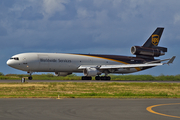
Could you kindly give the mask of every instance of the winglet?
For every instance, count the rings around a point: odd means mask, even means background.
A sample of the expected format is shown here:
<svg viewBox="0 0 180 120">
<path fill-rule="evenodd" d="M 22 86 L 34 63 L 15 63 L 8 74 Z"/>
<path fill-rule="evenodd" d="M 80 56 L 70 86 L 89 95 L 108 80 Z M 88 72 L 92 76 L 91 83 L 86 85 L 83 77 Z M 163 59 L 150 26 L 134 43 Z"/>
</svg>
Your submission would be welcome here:
<svg viewBox="0 0 180 120">
<path fill-rule="evenodd" d="M 176 57 L 177 56 L 173 56 L 167 63 L 169 65 L 170 63 L 174 63 L 173 62 Z"/>
</svg>

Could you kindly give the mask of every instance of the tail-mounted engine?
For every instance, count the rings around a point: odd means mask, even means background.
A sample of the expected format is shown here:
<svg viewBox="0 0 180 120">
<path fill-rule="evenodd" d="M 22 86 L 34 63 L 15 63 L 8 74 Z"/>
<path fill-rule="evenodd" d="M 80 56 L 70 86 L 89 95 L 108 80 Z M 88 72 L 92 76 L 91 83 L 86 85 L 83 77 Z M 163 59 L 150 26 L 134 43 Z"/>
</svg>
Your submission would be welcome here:
<svg viewBox="0 0 180 120">
<path fill-rule="evenodd" d="M 151 48 L 137 46 L 133 46 L 132 48 L 131 46 L 131 53 L 138 56 L 145 57 L 158 57 L 166 54 L 164 53 L 167 52 L 167 48 L 163 47 L 160 47 L 154 46 Z"/>
</svg>

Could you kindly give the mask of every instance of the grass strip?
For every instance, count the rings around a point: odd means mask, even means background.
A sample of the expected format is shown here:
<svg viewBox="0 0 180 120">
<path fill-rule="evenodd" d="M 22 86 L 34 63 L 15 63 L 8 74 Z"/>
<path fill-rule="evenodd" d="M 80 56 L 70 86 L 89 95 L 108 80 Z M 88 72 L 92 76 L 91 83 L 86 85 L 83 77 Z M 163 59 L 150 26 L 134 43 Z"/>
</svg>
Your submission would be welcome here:
<svg viewBox="0 0 180 120">
<path fill-rule="evenodd" d="M 111 76 L 111 80 L 123 80 L 140 81 L 180 81 L 180 75 L 161 75 L 157 76 L 147 75 L 109 75 Z M 56 76 L 52 74 L 45 74 L 37 75 L 35 74 L 32 76 L 34 80 L 81 80 L 81 76 L 78 76 L 74 74 L 63 77 L 64 76 Z M 3 75 L 4 74 L 0 75 L 0 81 L 1 79 L 4 80 L 21 80 L 22 77 L 26 79 L 28 79 L 28 76 L 30 75 L 18 74 L 11 74 Z M 93 76 L 93 80 L 95 79 Z"/>
<path fill-rule="evenodd" d="M 180 98 L 180 84 L 178 83 L 115 83 L 117 82 L 110 83 L 86 83 L 68 82 L 64 82 L 62 83 L 0 83 L 0 98 L 57 98 L 59 94 L 60 99 L 61 98 Z"/>
</svg>

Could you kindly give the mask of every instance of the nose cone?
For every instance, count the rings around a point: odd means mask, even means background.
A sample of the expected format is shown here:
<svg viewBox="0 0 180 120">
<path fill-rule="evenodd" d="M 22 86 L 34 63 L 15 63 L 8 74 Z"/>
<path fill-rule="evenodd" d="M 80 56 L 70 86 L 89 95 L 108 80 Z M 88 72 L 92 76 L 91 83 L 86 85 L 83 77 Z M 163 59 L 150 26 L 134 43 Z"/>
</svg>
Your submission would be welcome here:
<svg viewBox="0 0 180 120">
<path fill-rule="evenodd" d="M 19 65 L 18 61 L 12 60 L 10 58 L 7 62 L 7 65 L 13 68 L 14 68 L 18 69 Z"/>
<path fill-rule="evenodd" d="M 14 67 L 12 66 L 16 64 L 11 60 L 8 60 L 7 63 L 8 66 L 12 67 Z"/>
<path fill-rule="evenodd" d="M 7 65 L 11 67 L 16 69 L 20 69 L 21 66 L 21 62 L 19 58 L 19 55 L 15 55 L 11 57 L 6 63 Z"/>
</svg>

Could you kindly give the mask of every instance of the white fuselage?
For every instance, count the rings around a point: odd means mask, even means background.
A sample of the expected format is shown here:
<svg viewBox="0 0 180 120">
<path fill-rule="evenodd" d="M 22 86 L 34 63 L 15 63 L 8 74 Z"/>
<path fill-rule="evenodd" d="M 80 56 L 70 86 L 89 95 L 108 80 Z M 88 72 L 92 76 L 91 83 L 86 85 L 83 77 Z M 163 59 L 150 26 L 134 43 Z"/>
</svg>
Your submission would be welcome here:
<svg viewBox="0 0 180 120">
<path fill-rule="evenodd" d="M 131 73 L 148 69 L 156 66 L 160 66 L 166 64 L 173 63 L 175 56 L 169 59 L 159 60 L 154 59 L 154 57 L 158 57 L 164 55 L 165 52 L 167 52 L 167 48 L 165 47 L 158 47 L 159 42 L 164 29 L 165 28 L 158 27 L 143 45 L 144 46 L 133 46 L 131 49 L 131 53 L 137 57 L 126 56 L 114 55 L 91 54 L 75 54 L 53 53 L 24 53 L 15 55 L 10 58 L 7 62 L 8 65 L 13 68 L 21 70 L 26 71 L 30 73 L 30 77 L 27 79 L 32 79 L 31 73 L 36 72 L 55 72 L 56 75 L 61 76 L 65 76 L 70 74 L 74 72 L 83 72 L 85 76 L 82 76 L 82 80 L 90 80 L 93 78 L 90 76 L 96 76 L 95 79 L 98 80 L 110 80 L 110 78 L 107 74 L 114 73 L 120 73 L 124 74 L 127 73 Z M 166 61 L 169 60 L 167 63 L 161 63 L 162 61 Z M 98 76 L 102 74 L 103 72 L 106 76 Z"/>
<path fill-rule="evenodd" d="M 70 72 L 68 73 L 77 72 L 83 72 L 83 70 L 79 70 L 78 68 L 83 65 L 86 65 L 94 67 L 104 65 L 115 65 L 126 64 L 123 62 L 114 60 L 100 57 L 95 57 L 90 55 L 72 54 L 54 53 L 21 53 L 23 54 L 19 54 L 12 56 L 12 58 L 7 61 L 7 64 L 11 67 L 24 71 L 31 72 Z M 108 70 L 112 73 L 128 73 L 135 72 L 138 70 L 134 68 L 130 68 L 132 69 L 119 69 L 115 71 L 113 70 L 114 71 Z"/>
</svg>

